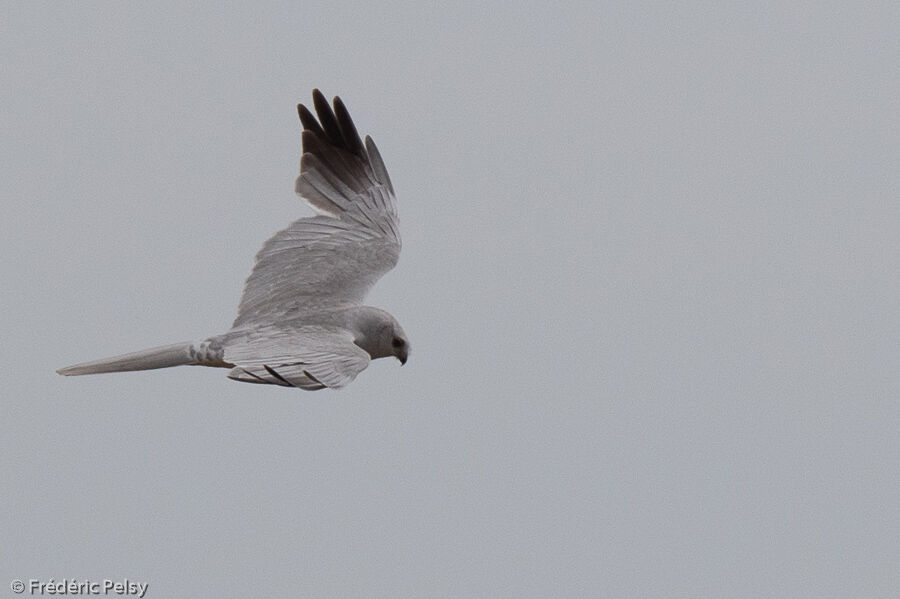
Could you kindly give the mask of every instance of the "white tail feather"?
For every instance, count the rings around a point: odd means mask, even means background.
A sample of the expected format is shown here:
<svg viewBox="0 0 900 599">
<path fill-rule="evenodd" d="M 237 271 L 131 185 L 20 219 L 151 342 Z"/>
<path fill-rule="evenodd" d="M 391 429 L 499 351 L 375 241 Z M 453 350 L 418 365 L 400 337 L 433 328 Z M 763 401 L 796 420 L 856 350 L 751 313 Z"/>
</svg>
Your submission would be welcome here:
<svg viewBox="0 0 900 599">
<path fill-rule="evenodd" d="M 193 343 L 189 342 L 153 348 L 105 359 L 78 364 L 57 370 L 57 374 L 69 376 L 115 372 L 156 369 L 181 365 L 195 365 L 200 363 Z"/>
</svg>

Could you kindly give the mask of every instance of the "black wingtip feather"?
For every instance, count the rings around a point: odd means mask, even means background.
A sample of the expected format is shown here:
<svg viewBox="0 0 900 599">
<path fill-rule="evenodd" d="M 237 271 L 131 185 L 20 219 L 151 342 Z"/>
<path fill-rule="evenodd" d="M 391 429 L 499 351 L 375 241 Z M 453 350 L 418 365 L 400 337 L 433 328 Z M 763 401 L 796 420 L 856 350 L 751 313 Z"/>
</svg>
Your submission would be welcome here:
<svg viewBox="0 0 900 599">
<path fill-rule="evenodd" d="M 321 136 L 325 137 L 325 134 L 315 117 L 303 103 L 298 104 L 298 112 L 301 123 L 305 130 L 309 130 Z"/>
<path fill-rule="evenodd" d="M 293 386 L 289 381 L 284 378 L 276 371 L 272 368 L 265 364 L 264 367 L 268 373 L 277 379 L 281 381 L 286 385 Z"/>
<path fill-rule="evenodd" d="M 319 380 L 314 376 L 307 370 L 303 370 L 302 373 L 315 383 L 320 385 L 323 387 L 327 386 Z"/>
<path fill-rule="evenodd" d="M 298 114 L 304 130 L 308 130 L 325 139 L 332 145 L 362 157 L 366 154 L 365 146 L 345 105 L 339 97 L 335 96 L 332 107 L 320 90 L 314 89 L 312 94 L 313 98 L 313 104 L 317 117 L 302 103 L 297 105 Z"/>
<path fill-rule="evenodd" d="M 339 147 L 343 146 L 343 139 L 340 128 L 336 120 L 335 116 L 324 95 L 317 89 L 313 89 L 313 95 L 314 107 L 318 116 L 318 119 L 324 132 L 331 143 Z"/>
<path fill-rule="evenodd" d="M 347 149 L 360 156 L 364 155 L 365 151 L 362 141 L 346 107 L 339 97 L 334 97 L 334 110 L 338 124 L 342 134 L 343 139 Z"/>
</svg>

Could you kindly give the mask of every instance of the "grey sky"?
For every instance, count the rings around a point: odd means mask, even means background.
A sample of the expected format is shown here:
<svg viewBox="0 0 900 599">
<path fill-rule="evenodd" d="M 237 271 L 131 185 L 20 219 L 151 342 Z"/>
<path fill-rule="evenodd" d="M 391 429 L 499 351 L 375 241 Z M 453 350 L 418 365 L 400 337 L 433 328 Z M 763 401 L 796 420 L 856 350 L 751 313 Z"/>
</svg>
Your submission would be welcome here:
<svg viewBox="0 0 900 599">
<path fill-rule="evenodd" d="M 12 579 L 119 578 L 150 582 L 148 597 L 886 597 L 900 594 L 900 375 L 898 371 L 900 232 L 899 7 L 798 3 L 764 5 L 596 3 L 444 6 L 323 2 L 222 8 L 215 4 L 9 3 L 0 22 L 2 175 L 0 501 L 0 595 Z M 224 332 L 230 324 L 254 255 L 266 237 L 309 211 L 292 192 L 301 147 L 295 103 L 309 100 L 312 87 L 343 97 L 361 131 L 377 141 L 397 189 L 405 248 L 398 267 L 378 284 L 368 302 L 396 315 L 413 343 L 409 364 L 375 361 L 346 391 L 309 393 L 231 382 L 218 370 L 193 368 L 66 379 L 53 372 L 66 364 Z"/>
</svg>

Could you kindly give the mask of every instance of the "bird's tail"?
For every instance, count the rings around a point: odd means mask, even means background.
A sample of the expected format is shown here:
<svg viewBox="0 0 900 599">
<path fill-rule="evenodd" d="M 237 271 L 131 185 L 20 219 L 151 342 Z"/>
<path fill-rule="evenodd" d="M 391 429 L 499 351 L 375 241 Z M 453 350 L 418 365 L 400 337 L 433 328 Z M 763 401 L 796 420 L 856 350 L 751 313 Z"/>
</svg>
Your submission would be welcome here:
<svg viewBox="0 0 900 599">
<path fill-rule="evenodd" d="M 181 365 L 218 365 L 209 360 L 209 347 L 207 342 L 199 344 L 188 342 L 158 347 L 105 359 L 78 364 L 57 370 L 58 374 L 68 376 L 127 371 L 145 370 L 163 368 Z"/>
</svg>

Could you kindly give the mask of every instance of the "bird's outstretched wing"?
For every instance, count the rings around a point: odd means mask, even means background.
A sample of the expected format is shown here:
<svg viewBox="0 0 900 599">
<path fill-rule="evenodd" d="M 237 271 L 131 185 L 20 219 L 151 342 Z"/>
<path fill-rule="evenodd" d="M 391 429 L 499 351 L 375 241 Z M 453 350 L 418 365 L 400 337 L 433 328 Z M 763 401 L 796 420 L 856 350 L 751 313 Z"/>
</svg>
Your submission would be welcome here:
<svg viewBox="0 0 900 599">
<path fill-rule="evenodd" d="M 302 103 L 297 107 L 303 127 L 302 136 L 303 152 L 295 191 L 318 212 L 318 216 L 298 220 L 269 239 L 257 255 L 255 267 L 247 280 L 234 326 L 268 322 L 321 309 L 361 304 L 365 295 L 383 274 L 396 265 L 401 246 L 395 197 L 389 176 L 376 146 L 368 136 L 362 141 L 342 101 L 335 97 L 333 110 L 321 92 L 314 90 L 313 99 L 318 121 Z"/>
<path fill-rule="evenodd" d="M 231 338 L 226 345 L 224 352 L 224 360 L 234 366 L 228 375 L 232 379 L 247 382 L 299 387 L 308 390 L 316 390 L 324 388 L 341 388 L 353 381 L 358 374 L 368 366 L 370 358 L 366 352 L 353 343 L 353 337 L 347 330 L 316 326 L 287 327 L 265 326 L 258 329 L 250 329 Z"/>
</svg>

